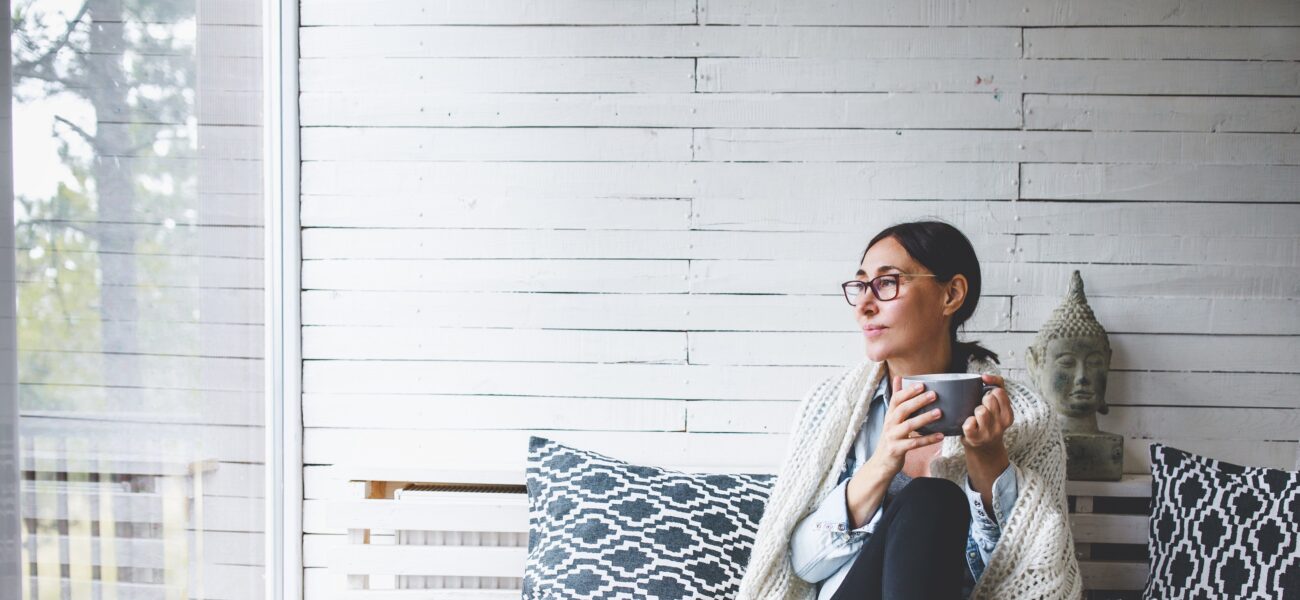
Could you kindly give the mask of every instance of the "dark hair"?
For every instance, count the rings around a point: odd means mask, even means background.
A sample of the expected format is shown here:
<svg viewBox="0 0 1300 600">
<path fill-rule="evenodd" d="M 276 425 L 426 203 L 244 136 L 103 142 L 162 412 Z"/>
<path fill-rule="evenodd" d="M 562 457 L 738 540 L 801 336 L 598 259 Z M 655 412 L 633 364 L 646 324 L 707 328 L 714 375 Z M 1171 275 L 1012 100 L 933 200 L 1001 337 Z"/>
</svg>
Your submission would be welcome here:
<svg viewBox="0 0 1300 600">
<path fill-rule="evenodd" d="M 971 357 L 981 359 L 990 358 L 995 362 L 999 362 L 997 354 L 983 347 L 976 341 L 961 342 L 957 341 L 957 331 L 975 312 L 980 296 L 982 279 L 979 262 L 974 249 L 967 237 L 953 225 L 938 221 L 916 221 L 897 224 L 884 229 L 870 241 L 859 260 L 860 265 L 868 250 L 879 241 L 892 237 L 908 252 L 911 257 L 935 274 L 938 282 L 947 283 L 957 274 L 963 274 L 968 282 L 967 293 L 962 305 L 952 316 L 949 331 L 953 354 L 949 372 L 966 372 L 967 362 Z"/>
</svg>

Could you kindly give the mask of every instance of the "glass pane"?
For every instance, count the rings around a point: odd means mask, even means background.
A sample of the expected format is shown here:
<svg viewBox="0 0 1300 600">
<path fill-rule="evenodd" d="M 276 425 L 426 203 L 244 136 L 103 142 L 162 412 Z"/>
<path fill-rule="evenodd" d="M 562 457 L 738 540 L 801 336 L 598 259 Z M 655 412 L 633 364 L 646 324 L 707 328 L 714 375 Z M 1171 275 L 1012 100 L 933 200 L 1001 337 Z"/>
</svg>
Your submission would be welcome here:
<svg viewBox="0 0 1300 600">
<path fill-rule="evenodd" d="M 35 600 L 58 598 L 261 598 L 263 594 L 263 315 L 260 0 L 12 0 L 12 58 L 17 269 L 23 597 Z"/>
</svg>

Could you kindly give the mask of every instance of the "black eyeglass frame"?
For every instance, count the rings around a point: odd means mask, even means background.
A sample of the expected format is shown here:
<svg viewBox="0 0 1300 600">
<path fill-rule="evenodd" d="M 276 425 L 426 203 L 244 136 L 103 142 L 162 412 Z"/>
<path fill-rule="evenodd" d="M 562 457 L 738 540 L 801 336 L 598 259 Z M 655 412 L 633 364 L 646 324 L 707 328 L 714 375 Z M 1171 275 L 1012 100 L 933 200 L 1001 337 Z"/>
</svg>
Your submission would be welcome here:
<svg viewBox="0 0 1300 600">
<path fill-rule="evenodd" d="M 886 273 L 878 276 L 868 281 L 855 280 L 847 281 L 842 284 L 842 288 L 846 301 L 852 306 L 857 306 L 849 296 L 848 290 L 850 285 L 858 286 L 859 285 L 863 286 L 862 291 L 858 294 L 865 293 L 868 287 L 879 301 L 884 302 L 895 300 L 898 296 L 898 291 L 901 286 L 896 281 L 894 294 L 891 298 L 887 299 L 882 298 L 878 286 L 878 282 L 882 279 L 888 277 L 900 278 L 903 277 L 937 277 L 937 274 L 903 273 Z"/>
</svg>

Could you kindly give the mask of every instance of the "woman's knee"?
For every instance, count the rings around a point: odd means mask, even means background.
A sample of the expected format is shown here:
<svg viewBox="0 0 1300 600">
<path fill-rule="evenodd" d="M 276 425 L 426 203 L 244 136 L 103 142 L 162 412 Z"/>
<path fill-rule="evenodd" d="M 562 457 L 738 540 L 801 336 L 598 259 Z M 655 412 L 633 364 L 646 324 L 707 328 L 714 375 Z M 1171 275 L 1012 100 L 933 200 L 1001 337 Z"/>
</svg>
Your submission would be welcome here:
<svg viewBox="0 0 1300 600">
<path fill-rule="evenodd" d="M 967 499 L 963 490 L 955 483 L 947 479 L 934 477 L 919 477 L 913 479 L 895 496 L 894 501 L 910 508 L 941 512 L 956 511 L 965 512 L 967 507 Z"/>
</svg>

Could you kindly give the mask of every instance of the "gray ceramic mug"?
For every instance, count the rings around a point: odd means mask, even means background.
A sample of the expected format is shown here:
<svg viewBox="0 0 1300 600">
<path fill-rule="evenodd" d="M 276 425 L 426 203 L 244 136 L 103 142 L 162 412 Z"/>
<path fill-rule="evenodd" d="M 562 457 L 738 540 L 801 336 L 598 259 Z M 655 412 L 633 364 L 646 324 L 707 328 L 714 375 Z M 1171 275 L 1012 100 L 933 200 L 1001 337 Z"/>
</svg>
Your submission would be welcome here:
<svg viewBox="0 0 1300 600">
<path fill-rule="evenodd" d="M 926 387 L 920 392 L 935 391 L 937 398 L 908 417 L 910 418 L 937 408 L 941 409 L 942 414 L 940 419 L 919 427 L 916 431 L 923 435 L 941 432 L 946 436 L 959 436 L 963 434 L 962 425 L 968 417 L 972 416 L 987 392 L 1000 387 L 992 384 L 983 384 L 981 375 L 976 373 L 942 373 L 902 377 L 902 387 L 906 388 L 920 382 Z"/>
</svg>

